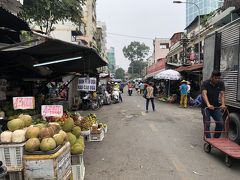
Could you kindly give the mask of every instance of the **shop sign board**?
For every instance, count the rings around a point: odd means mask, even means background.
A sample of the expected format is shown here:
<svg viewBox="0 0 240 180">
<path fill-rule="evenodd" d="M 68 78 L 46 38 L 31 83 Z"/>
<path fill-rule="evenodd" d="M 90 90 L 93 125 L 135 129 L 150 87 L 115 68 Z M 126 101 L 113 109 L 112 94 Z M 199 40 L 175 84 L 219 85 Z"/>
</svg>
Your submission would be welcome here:
<svg viewBox="0 0 240 180">
<path fill-rule="evenodd" d="M 97 81 L 95 77 L 92 77 L 88 78 L 90 77 L 86 77 L 84 78 L 79 78 L 78 81 L 78 85 L 77 90 L 80 91 L 96 91 L 96 85 Z"/>
<path fill-rule="evenodd" d="M 42 105 L 41 108 L 41 115 L 44 117 L 48 117 L 52 116 L 57 117 L 62 117 L 63 115 L 63 106 L 61 105 Z"/>
<path fill-rule="evenodd" d="M 33 97 L 13 97 L 13 106 L 14 110 L 19 109 L 25 110 L 26 109 L 35 109 L 35 98 Z"/>
</svg>

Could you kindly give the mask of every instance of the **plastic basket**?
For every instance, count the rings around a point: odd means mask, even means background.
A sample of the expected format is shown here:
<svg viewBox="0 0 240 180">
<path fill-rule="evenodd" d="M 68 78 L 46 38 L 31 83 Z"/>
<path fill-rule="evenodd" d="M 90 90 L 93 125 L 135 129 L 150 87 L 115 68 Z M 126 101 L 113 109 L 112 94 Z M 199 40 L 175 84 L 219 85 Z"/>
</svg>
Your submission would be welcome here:
<svg viewBox="0 0 240 180">
<path fill-rule="evenodd" d="M 99 134 L 90 134 L 89 137 L 89 141 L 102 141 L 104 137 L 104 131 L 103 131 Z"/>
<path fill-rule="evenodd" d="M 1 144 L 0 147 L 0 159 L 3 163 L 4 166 L 6 166 L 8 171 L 21 171 L 23 168 L 23 159 L 22 161 L 23 155 L 23 147 L 24 149 L 25 141 L 24 143 L 12 144 Z"/>
<path fill-rule="evenodd" d="M 72 165 L 72 176 L 73 180 L 84 180 L 85 172 L 85 167 L 83 162 L 81 165 Z"/>
<path fill-rule="evenodd" d="M 9 172 L 8 175 L 8 179 L 11 180 L 24 180 L 22 171 L 17 171 L 15 172 Z"/>
<path fill-rule="evenodd" d="M 78 154 L 80 155 L 71 155 L 71 165 L 79 165 L 83 163 L 83 154 Z"/>
</svg>

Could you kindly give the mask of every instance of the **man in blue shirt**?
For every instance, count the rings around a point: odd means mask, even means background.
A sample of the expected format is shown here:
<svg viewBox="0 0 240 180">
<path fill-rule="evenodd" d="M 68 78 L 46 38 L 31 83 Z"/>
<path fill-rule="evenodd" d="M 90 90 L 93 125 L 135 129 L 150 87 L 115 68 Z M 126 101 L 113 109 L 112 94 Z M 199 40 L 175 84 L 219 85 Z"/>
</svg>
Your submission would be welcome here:
<svg viewBox="0 0 240 180">
<path fill-rule="evenodd" d="M 181 96 L 180 99 L 180 106 L 178 107 L 182 107 L 183 103 L 184 104 L 184 108 L 187 108 L 187 100 L 188 90 L 187 81 L 183 80 L 182 82 L 181 80 L 181 84 L 179 88 Z"/>
</svg>

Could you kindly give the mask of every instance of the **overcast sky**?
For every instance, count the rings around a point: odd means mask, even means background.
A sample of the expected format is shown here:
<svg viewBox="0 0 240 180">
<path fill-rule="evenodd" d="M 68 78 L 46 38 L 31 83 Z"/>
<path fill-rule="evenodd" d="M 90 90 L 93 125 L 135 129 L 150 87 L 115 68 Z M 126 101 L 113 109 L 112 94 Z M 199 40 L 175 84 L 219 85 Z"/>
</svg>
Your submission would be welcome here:
<svg viewBox="0 0 240 180">
<path fill-rule="evenodd" d="M 116 64 L 126 70 L 127 70 L 129 64 L 128 60 L 124 58 L 122 51 L 123 47 L 129 45 L 133 41 L 139 41 L 144 43 L 151 48 L 151 52 L 153 48 L 153 40 L 155 37 L 160 38 L 170 38 L 175 32 L 179 32 L 184 31 L 185 25 L 185 4 L 173 4 L 171 0 L 97 0 L 97 20 L 100 21 L 105 22 L 107 27 L 107 47 L 114 47 L 115 49 Z M 116 34 L 132 36 L 137 36 L 135 37 L 127 37 L 114 35 L 112 34 Z M 142 38 L 135 38 L 137 37 L 144 37 Z"/>
</svg>

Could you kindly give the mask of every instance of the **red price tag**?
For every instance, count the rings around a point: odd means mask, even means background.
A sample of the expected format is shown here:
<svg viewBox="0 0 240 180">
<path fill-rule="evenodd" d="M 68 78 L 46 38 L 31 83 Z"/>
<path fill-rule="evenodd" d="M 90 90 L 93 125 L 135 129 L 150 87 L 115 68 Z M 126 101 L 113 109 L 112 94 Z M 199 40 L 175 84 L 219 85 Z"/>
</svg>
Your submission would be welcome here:
<svg viewBox="0 0 240 180">
<path fill-rule="evenodd" d="M 13 97 L 13 106 L 14 110 L 19 109 L 35 109 L 35 98 L 33 97 Z"/>
<path fill-rule="evenodd" d="M 63 115 L 63 106 L 61 105 L 42 105 L 41 108 L 41 115 L 44 117 L 54 116 L 55 117 L 62 117 Z"/>
</svg>

